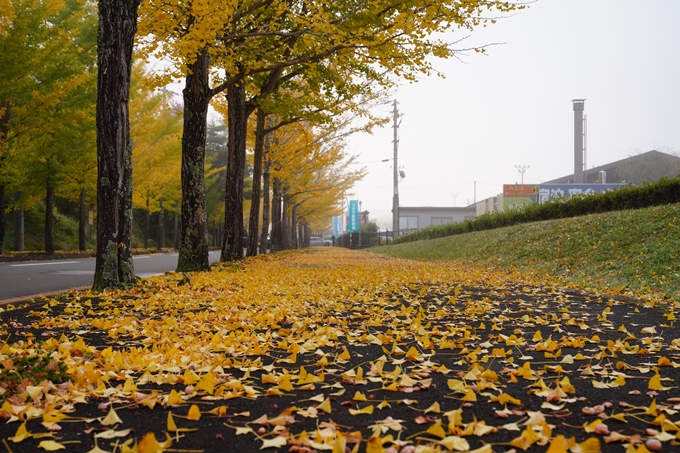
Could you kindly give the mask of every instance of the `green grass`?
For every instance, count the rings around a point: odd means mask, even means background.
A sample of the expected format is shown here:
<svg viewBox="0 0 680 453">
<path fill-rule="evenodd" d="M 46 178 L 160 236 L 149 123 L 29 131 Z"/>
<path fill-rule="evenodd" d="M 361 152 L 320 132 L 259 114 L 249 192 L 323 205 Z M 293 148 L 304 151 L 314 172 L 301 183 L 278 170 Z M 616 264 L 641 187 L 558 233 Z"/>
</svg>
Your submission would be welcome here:
<svg viewBox="0 0 680 453">
<path fill-rule="evenodd" d="M 494 269 L 518 271 L 532 277 L 604 291 L 612 291 L 640 296 L 646 293 L 660 294 L 680 301 L 680 203 L 636 210 L 620 211 L 549 221 L 524 224 L 492 230 L 469 233 L 437 239 L 420 241 L 370 249 L 372 252 L 410 259 L 439 260 L 489 267 Z"/>
</svg>

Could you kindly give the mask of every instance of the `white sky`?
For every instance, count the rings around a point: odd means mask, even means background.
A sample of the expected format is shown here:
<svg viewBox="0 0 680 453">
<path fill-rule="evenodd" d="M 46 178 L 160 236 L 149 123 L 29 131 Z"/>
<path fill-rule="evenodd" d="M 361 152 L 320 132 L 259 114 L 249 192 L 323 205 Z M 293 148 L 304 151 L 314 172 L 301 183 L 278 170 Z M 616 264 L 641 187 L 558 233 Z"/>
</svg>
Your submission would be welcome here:
<svg viewBox="0 0 680 453">
<path fill-rule="evenodd" d="M 654 149 L 680 152 L 680 0 L 538 0 L 528 9 L 484 29 L 475 30 L 460 47 L 503 42 L 503 45 L 488 47 L 486 56 L 472 52 L 461 60 L 434 60 L 435 67 L 446 75 L 445 79 L 434 76 L 400 87 L 395 93 L 402 119 L 399 131 L 398 163 L 407 175 L 399 184 L 400 206 L 454 206 L 465 206 L 474 199 L 478 201 L 501 193 L 503 184 L 519 183 L 521 176 L 516 166 L 528 165 L 524 177 L 524 183 L 539 183 L 573 173 L 574 121 L 571 99 L 584 98 L 587 118 L 587 167 L 591 168 Z M 392 228 L 391 216 L 393 180 L 390 162 L 380 162 L 393 156 L 391 124 L 373 133 L 354 136 L 349 140 L 349 150 L 368 171 L 366 178 L 357 184 L 348 199 L 357 199 L 381 228 Z M 392 109 L 391 103 L 379 112 L 387 115 Z M 452 40 L 465 36 L 463 31 L 452 34 Z"/>
</svg>

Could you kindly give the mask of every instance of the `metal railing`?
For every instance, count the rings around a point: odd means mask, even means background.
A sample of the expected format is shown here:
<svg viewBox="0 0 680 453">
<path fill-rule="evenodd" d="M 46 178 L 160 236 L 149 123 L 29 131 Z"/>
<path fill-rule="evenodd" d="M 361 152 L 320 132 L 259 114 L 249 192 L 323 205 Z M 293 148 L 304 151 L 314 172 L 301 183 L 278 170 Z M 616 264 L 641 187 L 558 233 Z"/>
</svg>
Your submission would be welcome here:
<svg viewBox="0 0 680 453">
<path fill-rule="evenodd" d="M 388 230 L 384 231 L 372 232 L 361 232 L 363 231 L 348 233 L 338 236 L 335 240 L 335 246 L 353 249 L 359 249 L 377 246 L 384 246 L 392 243 L 392 232 Z"/>
</svg>

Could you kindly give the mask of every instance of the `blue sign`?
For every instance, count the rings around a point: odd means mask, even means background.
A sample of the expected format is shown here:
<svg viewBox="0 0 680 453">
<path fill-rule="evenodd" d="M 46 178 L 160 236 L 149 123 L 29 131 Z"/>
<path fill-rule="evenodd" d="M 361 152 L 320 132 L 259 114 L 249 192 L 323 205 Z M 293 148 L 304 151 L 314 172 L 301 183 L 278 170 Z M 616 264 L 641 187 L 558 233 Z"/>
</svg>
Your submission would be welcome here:
<svg viewBox="0 0 680 453">
<path fill-rule="evenodd" d="M 333 225 L 332 229 L 333 233 L 332 233 L 336 238 L 343 234 L 343 231 L 342 216 L 333 216 Z"/>
<path fill-rule="evenodd" d="M 618 189 L 626 186 L 626 184 L 522 184 L 503 185 L 503 209 L 513 209 L 520 208 L 526 205 L 535 204 L 541 204 L 550 201 L 568 199 L 577 196 L 584 196 L 604 193 L 605 192 Z"/>
<path fill-rule="evenodd" d="M 355 232 L 359 231 L 359 213 L 358 200 L 349 200 L 349 221 L 348 232 Z"/>
<path fill-rule="evenodd" d="M 621 188 L 626 186 L 626 184 L 541 184 L 532 192 L 531 200 L 535 203 L 541 204 L 552 200 L 570 198 L 576 196 L 590 195 L 599 194 Z"/>
</svg>

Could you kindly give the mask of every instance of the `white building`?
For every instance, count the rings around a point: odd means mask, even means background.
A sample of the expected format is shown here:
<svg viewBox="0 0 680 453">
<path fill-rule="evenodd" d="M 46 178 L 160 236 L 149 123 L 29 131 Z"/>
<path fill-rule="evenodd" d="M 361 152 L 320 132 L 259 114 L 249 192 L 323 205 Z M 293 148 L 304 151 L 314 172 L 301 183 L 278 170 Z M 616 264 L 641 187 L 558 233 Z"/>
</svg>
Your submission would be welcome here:
<svg viewBox="0 0 680 453">
<path fill-rule="evenodd" d="M 456 223 L 476 217 L 475 206 L 472 205 L 467 207 L 399 207 L 399 224 L 400 234 L 402 234 L 432 226 Z"/>
</svg>

